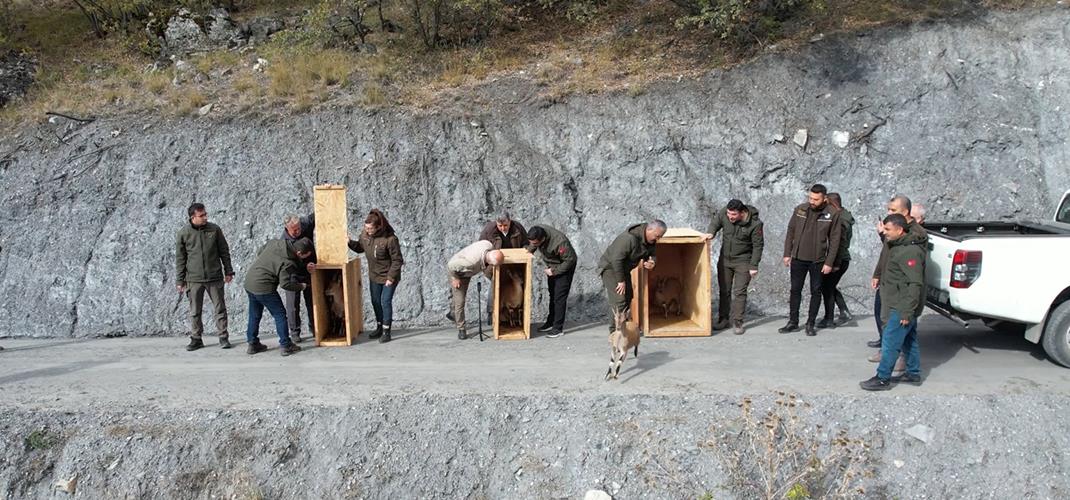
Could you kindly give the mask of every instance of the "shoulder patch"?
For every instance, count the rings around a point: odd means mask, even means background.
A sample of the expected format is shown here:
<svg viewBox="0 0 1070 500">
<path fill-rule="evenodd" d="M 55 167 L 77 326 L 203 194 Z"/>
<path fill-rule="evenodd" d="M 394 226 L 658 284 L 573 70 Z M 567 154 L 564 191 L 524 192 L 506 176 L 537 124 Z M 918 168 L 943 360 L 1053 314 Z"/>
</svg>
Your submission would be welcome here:
<svg viewBox="0 0 1070 500">
<path fill-rule="evenodd" d="M 908 267 L 915 267 L 917 263 L 917 260 L 915 259 L 908 259 L 906 263 Z"/>
<path fill-rule="evenodd" d="M 562 245 L 557 249 L 558 254 L 562 256 L 563 256 L 566 254 L 567 250 L 566 246 Z"/>
</svg>

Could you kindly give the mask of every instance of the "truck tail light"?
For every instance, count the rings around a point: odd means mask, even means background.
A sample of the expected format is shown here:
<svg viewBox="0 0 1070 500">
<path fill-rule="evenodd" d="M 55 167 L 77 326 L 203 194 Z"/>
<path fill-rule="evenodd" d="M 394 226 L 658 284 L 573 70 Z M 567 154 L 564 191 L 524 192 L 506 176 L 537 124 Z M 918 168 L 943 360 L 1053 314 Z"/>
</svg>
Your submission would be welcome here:
<svg viewBox="0 0 1070 500">
<path fill-rule="evenodd" d="M 981 276 L 982 252 L 978 251 L 956 250 L 953 257 L 950 284 L 951 288 L 957 288 L 962 289 L 969 288 Z"/>
</svg>

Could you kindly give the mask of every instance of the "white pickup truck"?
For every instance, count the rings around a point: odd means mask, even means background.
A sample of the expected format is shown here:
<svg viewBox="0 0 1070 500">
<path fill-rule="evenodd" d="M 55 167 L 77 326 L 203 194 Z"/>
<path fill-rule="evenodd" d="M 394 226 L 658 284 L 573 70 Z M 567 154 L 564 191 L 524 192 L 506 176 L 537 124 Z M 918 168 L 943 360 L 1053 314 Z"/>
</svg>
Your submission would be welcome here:
<svg viewBox="0 0 1070 500">
<path fill-rule="evenodd" d="M 966 327 L 966 321 L 979 319 L 994 329 L 1006 331 L 1022 331 L 1029 341 L 1042 344 L 1045 351 L 1054 361 L 1070 368 L 1070 190 L 1063 196 L 1052 221 L 1042 223 L 1014 222 L 928 222 L 923 225 L 931 237 L 926 271 L 927 303 L 929 308 Z"/>
</svg>

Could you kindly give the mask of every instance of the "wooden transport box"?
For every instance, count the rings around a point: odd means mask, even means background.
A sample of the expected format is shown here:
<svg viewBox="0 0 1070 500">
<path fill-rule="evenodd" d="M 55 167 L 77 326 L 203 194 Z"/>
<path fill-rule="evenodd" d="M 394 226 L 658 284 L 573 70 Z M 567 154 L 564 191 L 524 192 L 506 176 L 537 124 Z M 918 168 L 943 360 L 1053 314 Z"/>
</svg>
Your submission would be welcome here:
<svg viewBox="0 0 1070 500">
<path fill-rule="evenodd" d="M 315 239 L 314 243 L 317 257 L 317 268 L 312 274 L 312 285 L 315 340 L 317 346 L 348 346 L 354 343 L 363 326 L 363 305 L 361 264 L 359 258 L 349 259 L 348 238 L 348 228 L 345 187 L 340 185 L 323 185 L 314 187 Z M 340 304 L 335 305 L 333 301 L 340 300 Z M 343 313 L 339 319 L 337 312 Z"/>
<path fill-rule="evenodd" d="M 712 317 L 711 296 L 712 272 L 709 251 L 709 242 L 703 241 L 701 233 L 688 228 L 670 228 L 657 244 L 655 254 L 655 269 L 648 271 L 639 266 L 632 271 L 634 296 L 631 306 L 633 319 L 638 321 L 645 337 L 711 336 Z M 679 282 L 678 306 L 671 303 L 668 312 L 656 301 L 656 288 L 659 281 L 672 278 Z M 672 288 L 672 284 L 666 282 L 666 288 Z"/>
<path fill-rule="evenodd" d="M 503 249 L 504 259 L 502 265 L 496 267 L 493 274 L 494 309 L 493 313 L 494 339 L 521 340 L 530 338 L 530 320 L 532 300 L 531 284 L 532 254 L 523 249 Z M 514 294 L 518 292 L 522 294 L 522 308 L 513 313 L 511 322 L 510 317 L 502 308 L 503 298 L 508 294 Z M 509 287 L 518 286 L 510 292 Z"/>
</svg>

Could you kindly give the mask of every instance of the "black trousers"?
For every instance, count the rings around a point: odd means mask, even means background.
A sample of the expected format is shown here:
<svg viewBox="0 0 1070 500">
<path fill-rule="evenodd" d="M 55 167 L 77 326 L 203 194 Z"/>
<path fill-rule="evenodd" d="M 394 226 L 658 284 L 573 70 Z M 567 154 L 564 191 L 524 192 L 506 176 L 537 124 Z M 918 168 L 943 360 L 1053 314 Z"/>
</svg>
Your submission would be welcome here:
<svg viewBox="0 0 1070 500">
<path fill-rule="evenodd" d="M 567 305 L 567 301 L 570 291 L 574 273 L 570 271 L 559 275 L 549 276 L 547 278 L 548 295 L 550 299 L 549 308 L 546 324 L 552 324 L 555 330 L 563 330 Z"/>
<path fill-rule="evenodd" d="M 847 309 L 845 300 L 837 287 L 842 278 L 849 267 L 850 260 L 843 260 L 840 268 L 827 275 L 823 276 L 822 281 L 822 294 L 825 312 L 824 317 L 829 320 L 833 320 L 835 315 L 835 306 L 839 305 L 841 312 Z"/>
<path fill-rule="evenodd" d="M 821 270 L 824 263 L 820 261 L 814 262 L 792 259 L 790 265 L 790 276 L 791 284 L 789 300 L 789 323 L 798 324 L 802 290 L 807 277 L 809 274 L 809 287 L 810 295 L 807 324 L 814 323 L 822 302 L 822 285 L 823 277 Z"/>
</svg>

